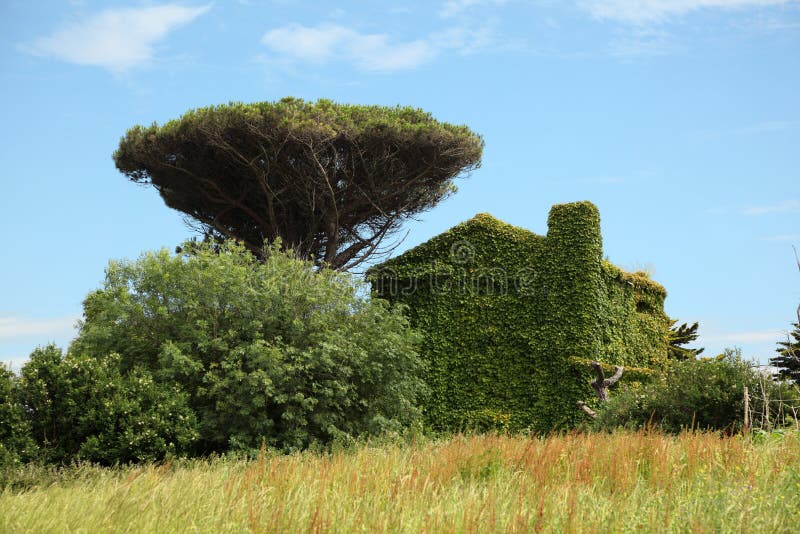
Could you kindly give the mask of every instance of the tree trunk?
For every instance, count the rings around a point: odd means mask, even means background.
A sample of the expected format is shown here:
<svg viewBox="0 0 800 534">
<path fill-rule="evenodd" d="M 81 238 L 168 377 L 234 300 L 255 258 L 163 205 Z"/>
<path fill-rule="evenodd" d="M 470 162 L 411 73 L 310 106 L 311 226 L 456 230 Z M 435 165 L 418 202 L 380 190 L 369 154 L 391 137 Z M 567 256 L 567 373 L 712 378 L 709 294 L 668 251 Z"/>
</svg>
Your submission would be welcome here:
<svg viewBox="0 0 800 534">
<path fill-rule="evenodd" d="M 615 374 L 606 380 L 601 364 L 595 361 L 590 364 L 597 374 L 597 379 L 591 383 L 600 402 L 608 402 L 608 393 L 607 388 L 617 383 L 621 378 L 623 371 L 623 367 L 619 366 L 615 366 Z"/>
<path fill-rule="evenodd" d="M 609 401 L 607 388 L 617 383 L 620 379 L 623 373 L 623 367 L 619 366 L 615 366 L 615 374 L 609 378 L 605 378 L 605 375 L 601 365 L 599 362 L 594 361 L 590 364 L 597 374 L 597 379 L 591 383 L 600 402 L 604 403 Z M 578 401 L 577 405 L 581 409 L 588 415 L 593 418 L 597 418 L 597 413 L 586 405 L 584 401 Z"/>
</svg>

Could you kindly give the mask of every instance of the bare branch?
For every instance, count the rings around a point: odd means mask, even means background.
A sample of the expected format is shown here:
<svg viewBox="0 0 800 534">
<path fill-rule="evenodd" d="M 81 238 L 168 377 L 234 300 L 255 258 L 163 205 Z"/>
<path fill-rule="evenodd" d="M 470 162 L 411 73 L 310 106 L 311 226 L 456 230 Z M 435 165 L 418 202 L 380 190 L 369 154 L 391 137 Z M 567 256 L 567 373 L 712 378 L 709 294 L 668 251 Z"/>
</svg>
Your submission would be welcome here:
<svg viewBox="0 0 800 534">
<path fill-rule="evenodd" d="M 607 402 L 609 398 L 607 388 L 617 383 L 620 379 L 623 373 L 623 367 L 619 366 L 615 366 L 615 374 L 606 380 L 605 375 L 601 365 L 599 362 L 594 361 L 590 364 L 597 374 L 597 379 L 593 382 L 591 384 L 598 398 L 602 402 Z"/>
<path fill-rule="evenodd" d="M 797 248 L 793 245 L 793 248 L 796 260 L 797 265 L 799 270 L 800 270 L 800 256 L 798 256 Z"/>
<path fill-rule="evenodd" d="M 623 367 L 619 366 L 615 366 L 615 374 L 611 377 L 603 381 L 603 387 L 609 387 L 615 384 L 619 381 L 622 376 L 623 372 Z"/>
<path fill-rule="evenodd" d="M 581 409 L 588 415 L 593 419 L 597 418 L 597 412 L 596 412 L 589 407 L 585 402 L 581 401 L 577 401 L 577 406 Z"/>
</svg>

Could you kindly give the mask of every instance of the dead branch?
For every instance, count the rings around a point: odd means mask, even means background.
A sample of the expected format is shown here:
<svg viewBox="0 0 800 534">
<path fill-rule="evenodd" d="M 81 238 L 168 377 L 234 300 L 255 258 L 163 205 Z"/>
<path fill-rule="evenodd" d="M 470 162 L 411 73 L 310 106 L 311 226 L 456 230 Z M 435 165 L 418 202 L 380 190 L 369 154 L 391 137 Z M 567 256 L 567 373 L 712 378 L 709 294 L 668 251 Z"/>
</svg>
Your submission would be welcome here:
<svg viewBox="0 0 800 534">
<path fill-rule="evenodd" d="M 595 391 L 598 398 L 601 402 L 608 402 L 608 393 L 607 388 L 617 383 L 620 379 L 623 373 L 623 367 L 619 366 L 615 366 L 615 374 L 606 380 L 601 364 L 598 362 L 594 361 L 590 364 L 597 374 L 597 379 L 593 382 L 591 384 Z"/>
<path fill-rule="evenodd" d="M 600 362 L 592 361 L 591 366 L 595 371 L 598 377 L 591 384 L 600 402 L 603 403 L 608 402 L 609 398 L 607 389 L 618 382 L 621 378 L 623 373 L 623 367 L 619 366 L 615 366 L 615 373 L 610 378 L 606 378 Z M 592 418 L 597 418 L 597 413 L 582 401 L 578 401 L 576 405 Z"/>
<path fill-rule="evenodd" d="M 793 246 L 793 248 L 798 268 L 800 271 L 800 258 L 798 255 L 797 248 Z M 797 318 L 799 324 L 800 322 L 800 305 L 798 305 L 797 312 Z"/>
<path fill-rule="evenodd" d="M 588 415 L 593 419 L 597 417 L 597 413 L 588 406 L 585 402 L 581 401 L 577 401 L 577 404 L 579 408 L 580 408 Z"/>
</svg>

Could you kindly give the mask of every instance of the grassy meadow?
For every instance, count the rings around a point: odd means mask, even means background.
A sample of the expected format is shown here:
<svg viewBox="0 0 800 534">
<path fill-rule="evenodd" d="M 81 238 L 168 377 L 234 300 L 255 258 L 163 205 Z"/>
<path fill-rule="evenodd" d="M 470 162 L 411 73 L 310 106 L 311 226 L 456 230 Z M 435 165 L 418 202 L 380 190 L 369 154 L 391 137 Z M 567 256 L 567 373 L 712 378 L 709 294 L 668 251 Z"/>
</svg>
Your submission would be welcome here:
<svg viewBox="0 0 800 534">
<path fill-rule="evenodd" d="M 571 434 L 537 439 L 492 435 L 456 436 L 442 441 L 423 439 L 416 442 L 360 445 L 332 453 L 266 454 L 253 461 L 221 459 L 108 469 L 83 465 L 60 472 L 21 468 L 0 495 L 0 530 L 10 532 L 556 532 L 796 532 L 800 521 L 800 438 L 793 434 L 759 441 L 740 437 L 721 438 L 711 433 L 688 433 L 675 437 L 654 433 L 620 433 L 608 434 Z"/>
</svg>

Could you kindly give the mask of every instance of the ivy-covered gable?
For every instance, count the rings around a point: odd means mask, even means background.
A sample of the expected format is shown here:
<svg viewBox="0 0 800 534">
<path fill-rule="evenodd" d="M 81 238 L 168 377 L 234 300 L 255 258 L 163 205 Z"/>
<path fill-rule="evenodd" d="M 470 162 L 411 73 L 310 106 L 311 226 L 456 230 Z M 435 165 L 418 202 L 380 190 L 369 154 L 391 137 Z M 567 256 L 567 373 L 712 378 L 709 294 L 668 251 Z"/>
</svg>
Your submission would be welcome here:
<svg viewBox="0 0 800 534">
<path fill-rule="evenodd" d="M 599 214 L 595 206 L 587 201 L 553 206 L 548 219 L 548 232 L 545 237 L 481 214 L 367 272 L 376 296 L 407 304 L 412 323 L 424 333 L 423 353 L 429 364 L 426 378 L 433 392 L 425 411 L 430 424 L 436 428 L 481 427 L 545 430 L 570 426 L 576 422 L 575 400 L 591 397 L 580 359 L 645 368 L 659 364 L 666 356 L 666 334 L 669 324 L 663 309 L 664 289 L 641 274 L 626 273 L 603 259 Z"/>
</svg>

